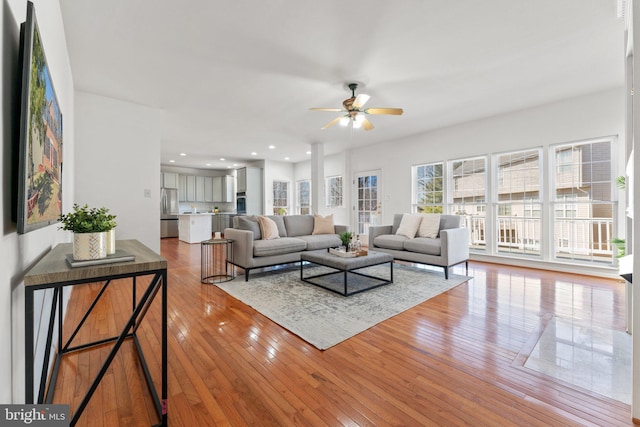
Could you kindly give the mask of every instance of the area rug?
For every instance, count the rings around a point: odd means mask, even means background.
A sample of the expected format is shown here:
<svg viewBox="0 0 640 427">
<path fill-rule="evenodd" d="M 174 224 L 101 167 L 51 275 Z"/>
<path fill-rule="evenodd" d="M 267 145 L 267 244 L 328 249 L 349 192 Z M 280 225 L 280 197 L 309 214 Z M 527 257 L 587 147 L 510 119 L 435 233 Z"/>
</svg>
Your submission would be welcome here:
<svg viewBox="0 0 640 427">
<path fill-rule="evenodd" d="M 394 264 L 394 283 L 346 297 L 316 286 L 301 281 L 299 268 L 252 275 L 247 283 L 243 275 L 229 282 L 215 284 L 232 296 L 253 308 L 273 321 L 319 349 L 325 350 L 381 322 L 415 306 L 470 279 L 466 276 L 449 274 L 449 280 L 445 280 L 443 272 Z M 388 264 L 359 270 L 366 274 L 388 277 Z M 323 267 L 317 267 L 308 273 L 305 267 L 305 276 L 318 273 Z"/>
</svg>

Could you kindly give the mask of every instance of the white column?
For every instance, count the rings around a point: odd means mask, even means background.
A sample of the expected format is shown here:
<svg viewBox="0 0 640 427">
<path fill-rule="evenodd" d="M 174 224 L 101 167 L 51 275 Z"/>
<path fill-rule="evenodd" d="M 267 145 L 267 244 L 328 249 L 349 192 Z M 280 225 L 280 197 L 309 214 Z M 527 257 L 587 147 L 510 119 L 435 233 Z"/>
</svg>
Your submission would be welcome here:
<svg viewBox="0 0 640 427">
<path fill-rule="evenodd" d="M 324 167 L 324 147 L 323 143 L 311 143 L 311 203 L 313 212 L 324 215 L 326 210 L 325 205 L 325 190 Z"/>
</svg>

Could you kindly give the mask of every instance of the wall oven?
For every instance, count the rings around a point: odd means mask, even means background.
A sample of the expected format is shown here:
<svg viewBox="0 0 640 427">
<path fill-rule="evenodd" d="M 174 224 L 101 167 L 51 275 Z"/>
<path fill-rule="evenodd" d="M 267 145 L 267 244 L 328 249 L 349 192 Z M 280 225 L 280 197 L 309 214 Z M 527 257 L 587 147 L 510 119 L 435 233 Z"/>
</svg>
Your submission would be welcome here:
<svg viewBox="0 0 640 427">
<path fill-rule="evenodd" d="M 236 210 L 237 214 L 246 214 L 246 192 L 238 192 L 236 196 Z"/>
</svg>

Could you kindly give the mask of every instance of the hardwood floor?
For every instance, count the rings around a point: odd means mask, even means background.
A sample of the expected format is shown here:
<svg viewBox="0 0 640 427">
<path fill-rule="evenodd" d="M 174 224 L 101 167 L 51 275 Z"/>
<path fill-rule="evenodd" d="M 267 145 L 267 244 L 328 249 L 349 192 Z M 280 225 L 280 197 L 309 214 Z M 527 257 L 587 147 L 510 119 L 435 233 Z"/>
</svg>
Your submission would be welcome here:
<svg viewBox="0 0 640 427">
<path fill-rule="evenodd" d="M 386 321 L 328 350 L 320 351 L 212 285 L 200 285 L 200 246 L 183 243 L 175 239 L 162 239 L 161 253 L 169 262 L 169 387 L 168 415 L 170 426 L 260 426 L 307 425 L 311 426 L 396 425 L 409 426 L 442 425 L 506 426 L 631 425 L 630 406 L 522 367 L 545 321 L 553 316 L 578 317 L 600 327 L 624 331 L 624 287 L 618 281 L 475 262 L 468 267 L 472 280 Z M 107 374 L 77 425 L 148 425 L 157 421 L 130 344 Z M 75 406 L 107 351 L 107 347 L 74 354 L 63 361 L 54 401 Z M 115 334 L 130 306 L 129 281 L 115 283 L 97 308 L 80 340 Z M 159 304 L 151 309 L 140 334 L 152 373 L 159 378 Z M 64 330 L 66 337 L 100 288 L 97 284 L 73 291 Z M 455 267 L 453 273 L 464 274 L 464 266 Z"/>
</svg>

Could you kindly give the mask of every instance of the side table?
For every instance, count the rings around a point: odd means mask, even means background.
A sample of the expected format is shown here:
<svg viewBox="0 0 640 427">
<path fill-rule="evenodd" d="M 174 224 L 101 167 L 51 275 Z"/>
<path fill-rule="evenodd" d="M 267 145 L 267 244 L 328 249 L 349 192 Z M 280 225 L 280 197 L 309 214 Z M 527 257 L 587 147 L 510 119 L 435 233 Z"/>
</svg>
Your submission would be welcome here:
<svg viewBox="0 0 640 427">
<path fill-rule="evenodd" d="M 111 349 L 78 407 L 72 410 L 71 426 L 75 425 L 125 340 L 132 339 L 159 419 L 159 425 L 167 426 L 167 400 L 168 396 L 167 379 L 167 261 L 137 240 L 117 240 L 117 247 L 133 255 L 136 260 L 73 268 L 66 261 L 67 255 L 72 253 L 72 243 L 60 243 L 34 265 L 24 278 L 25 288 L 25 400 L 26 404 L 39 403 L 52 403 L 54 387 L 62 357 L 72 352 L 81 351 L 111 343 Z M 131 298 L 130 315 L 119 335 L 87 343 L 72 344 L 77 334 L 108 287 L 117 279 L 131 279 Z M 39 384 L 36 391 L 35 376 L 34 293 L 46 289 L 54 289 L 45 348 L 50 349 L 53 343 L 54 327 L 57 322 L 57 352 L 54 356 L 52 372 L 49 371 L 50 353 L 45 352 Z M 161 367 L 160 378 L 154 382 L 137 335 L 138 328 L 159 292 L 161 300 L 161 348 L 160 353 Z M 78 286 L 103 281 L 103 286 L 68 340 L 64 341 L 62 336 L 64 291 L 66 287 Z M 149 275 L 148 284 L 142 286 L 142 294 L 137 293 L 136 278 Z M 156 382 L 160 383 L 160 394 L 157 389 Z"/>
<path fill-rule="evenodd" d="M 201 283 L 211 284 L 229 281 L 235 278 L 233 262 L 233 240 L 221 238 L 223 239 L 213 239 L 201 242 Z M 231 268 L 228 267 L 231 262 Z"/>
</svg>

